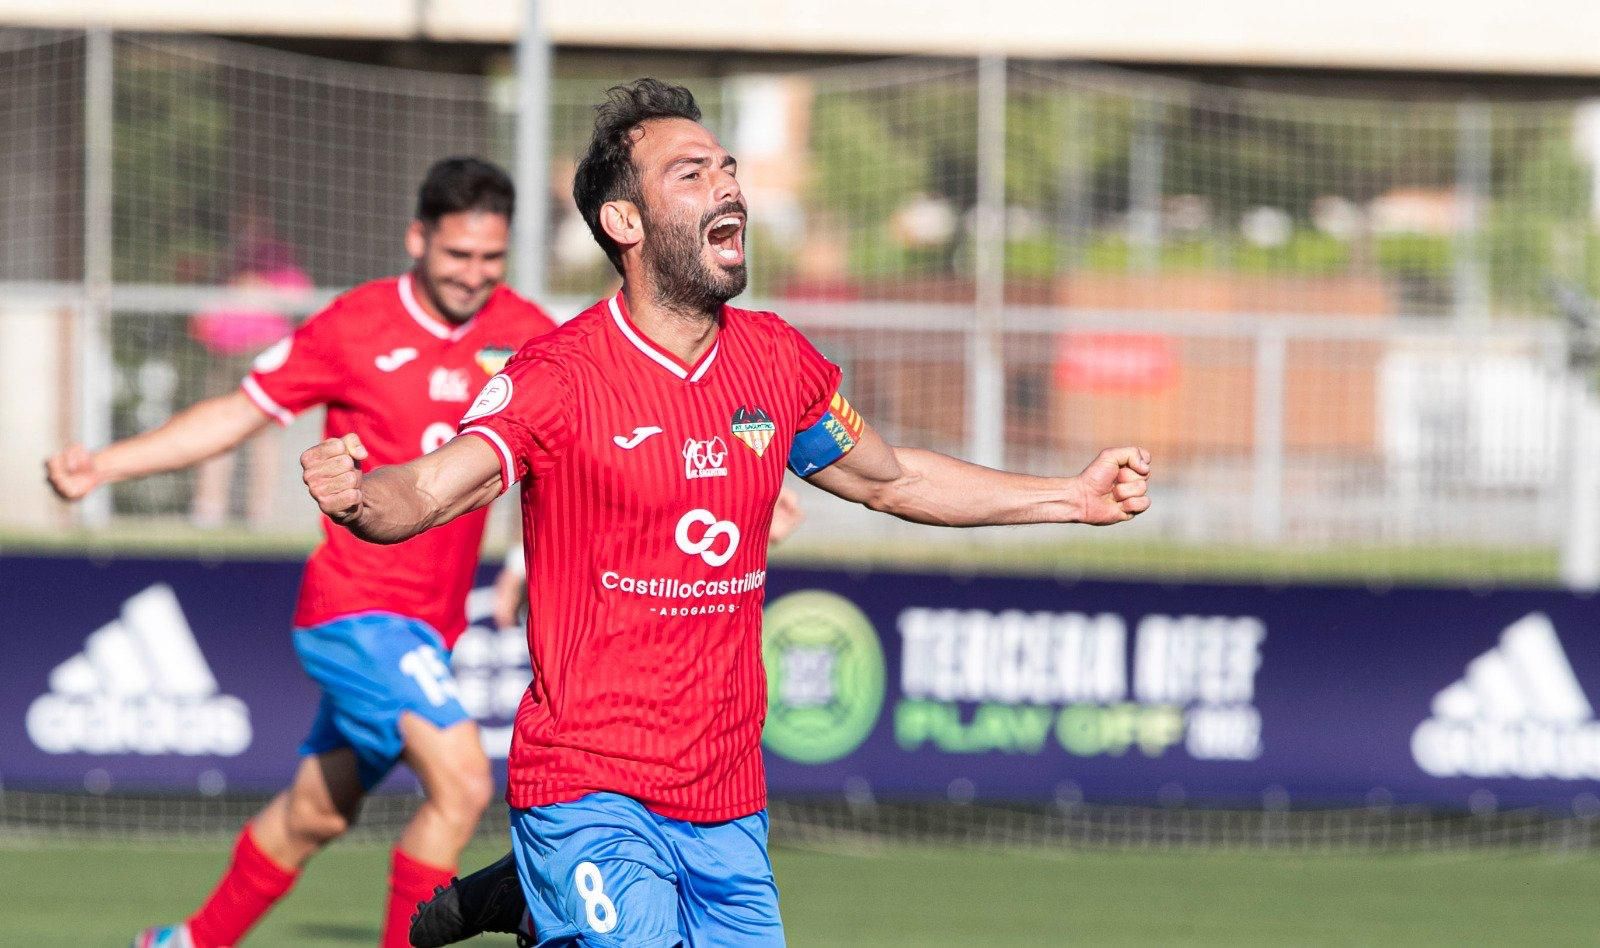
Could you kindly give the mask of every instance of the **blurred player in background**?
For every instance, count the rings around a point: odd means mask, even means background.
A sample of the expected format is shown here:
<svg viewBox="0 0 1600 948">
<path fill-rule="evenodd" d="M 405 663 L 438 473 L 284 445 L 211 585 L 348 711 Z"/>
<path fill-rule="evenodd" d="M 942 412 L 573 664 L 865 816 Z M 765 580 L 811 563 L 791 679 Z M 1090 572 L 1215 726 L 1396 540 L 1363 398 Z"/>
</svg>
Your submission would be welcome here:
<svg viewBox="0 0 1600 948">
<path fill-rule="evenodd" d="M 515 870 L 541 945 L 782 944 L 783 932 L 767 846 L 766 789 L 759 741 L 767 702 L 759 630 L 767 561 L 765 539 L 786 466 L 826 491 L 910 521 L 953 526 L 1042 522 L 1110 524 L 1147 509 L 1148 455 L 1135 447 L 1104 451 L 1078 476 L 1042 479 L 985 468 L 927 451 L 888 446 L 850 406 L 839 390 L 841 372 L 778 316 L 726 306 L 745 286 L 745 206 L 733 159 L 703 125 L 689 90 L 646 79 L 610 91 L 573 187 L 579 210 L 624 279 L 622 291 L 528 345 L 484 387 L 463 419 L 462 435 L 432 454 L 403 465 L 361 469 L 366 449 L 354 436 L 327 440 L 302 454 L 305 482 L 325 513 L 364 540 L 397 544 L 484 506 L 521 479 L 532 610 L 528 630 L 534 679 L 519 708 L 508 765 Z"/>
<path fill-rule="evenodd" d="M 353 824 L 363 797 L 402 759 L 417 774 L 426 798 L 393 849 L 389 902 L 381 945 L 404 947 L 414 906 L 450 877 L 493 792 L 491 774 L 476 726 L 458 701 L 448 653 L 466 626 L 465 606 L 488 513 L 480 510 L 402 545 L 367 544 L 324 520 L 326 539 L 309 558 L 295 615 L 294 648 L 323 695 L 294 781 L 243 828 L 224 876 L 206 903 L 184 923 L 142 932 L 135 946 L 233 946 L 290 889 L 305 861 Z M 404 245 L 415 262 L 410 272 L 352 289 L 259 356 L 238 391 L 198 403 L 157 428 L 93 452 L 71 445 L 46 463 L 51 484 L 62 497 L 74 501 L 100 485 L 190 466 L 235 447 L 272 421 L 287 425 L 297 413 L 325 404 L 327 436 L 360 436 L 374 465 L 404 463 L 449 442 L 468 401 L 525 341 L 554 327 L 544 312 L 503 285 L 515 190 L 503 170 L 475 158 L 450 158 L 435 164 L 424 179 Z"/>
<path fill-rule="evenodd" d="M 208 396 L 236 391 L 241 376 L 249 372 L 249 359 L 293 329 L 291 317 L 270 306 L 229 304 L 200 311 L 190 319 L 190 334 L 207 352 L 205 376 Z M 226 284 L 230 289 L 273 293 L 292 300 L 308 296 L 315 287 L 309 275 L 299 266 L 294 248 L 279 236 L 262 198 L 246 195 L 235 215 Z M 260 526 L 271 517 L 279 443 L 271 430 L 264 430 L 247 441 L 240 452 L 226 452 L 196 466 L 190 522 L 203 527 L 218 527 L 228 519 L 236 455 L 247 455 L 244 514 L 251 525 Z"/>
</svg>

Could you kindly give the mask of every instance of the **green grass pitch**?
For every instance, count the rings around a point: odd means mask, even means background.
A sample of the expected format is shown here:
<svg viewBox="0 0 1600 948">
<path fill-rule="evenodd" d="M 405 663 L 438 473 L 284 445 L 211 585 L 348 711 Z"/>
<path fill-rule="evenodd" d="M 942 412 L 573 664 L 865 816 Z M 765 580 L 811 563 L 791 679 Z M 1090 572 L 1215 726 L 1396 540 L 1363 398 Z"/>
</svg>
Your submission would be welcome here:
<svg viewBox="0 0 1600 948">
<path fill-rule="evenodd" d="M 774 859 L 790 941 L 795 945 L 874 945 L 1427 944 L 1594 944 L 1600 933 L 1600 854 L 1522 855 L 1488 852 L 1427 855 L 1253 853 L 1249 852 L 1107 853 L 1080 852 L 1004 854 L 907 845 L 854 853 L 775 848 Z M 204 896 L 227 854 L 226 844 L 204 847 L 0 840 L 0 944 L 23 946 L 123 945 L 141 925 L 177 918 Z M 376 943 L 387 853 L 381 846 L 337 845 L 312 862 L 293 894 L 256 930 L 248 946 L 369 946 Z M 465 862 L 473 867 L 499 854 L 492 844 L 478 844 Z M 509 938 L 485 938 L 471 944 L 508 947 Z"/>
</svg>

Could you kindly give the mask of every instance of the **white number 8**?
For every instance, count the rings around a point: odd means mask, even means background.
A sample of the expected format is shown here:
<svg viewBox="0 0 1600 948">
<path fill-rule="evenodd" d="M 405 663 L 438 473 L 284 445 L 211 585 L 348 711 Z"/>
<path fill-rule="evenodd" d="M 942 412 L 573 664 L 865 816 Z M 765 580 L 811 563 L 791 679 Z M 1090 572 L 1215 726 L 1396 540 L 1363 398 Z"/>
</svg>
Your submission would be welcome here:
<svg viewBox="0 0 1600 948">
<path fill-rule="evenodd" d="M 602 879 L 599 869 L 594 863 L 585 861 L 576 866 L 574 878 L 578 893 L 584 904 L 588 924 L 596 933 L 605 934 L 613 930 L 617 923 L 617 910 L 609 896 L 604 892 Z"/>
</svg>

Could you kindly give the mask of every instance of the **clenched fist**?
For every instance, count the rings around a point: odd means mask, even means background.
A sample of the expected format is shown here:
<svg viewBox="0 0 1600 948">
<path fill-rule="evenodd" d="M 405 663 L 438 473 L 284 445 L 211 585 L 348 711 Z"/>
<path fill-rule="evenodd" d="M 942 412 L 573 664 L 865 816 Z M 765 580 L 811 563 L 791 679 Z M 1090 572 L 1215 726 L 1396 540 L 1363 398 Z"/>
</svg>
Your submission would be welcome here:
<svg viewBox="0 0 1600 948">
<path fill-rule="evenodd" d="M 1103 450 L 1077 478 L 1077 485 L 1081 492 L 1080 502 L 1081 510 L 1080 522 L 1093 525 L 1106 525 L 1126 521 L 1148 509 L 1150 501 L 1147 495 L 1147 481 L 1150 471 L 1150 454 L 1142 448 L 1126 447 Z"/>
<path fill-rule="evenodd" d="M 325 440 L 302 453 L 300 460 L 303 471 L 303 481 L 322 512 L 337 523 L 348 524 L 359 516 L 363 500 L 361 463 L 369 454 L 356 434 L 347 434 L 342 438 Z"/>
<path fill-rule="evenodd" d="M 45 464 L 48 482 L 56 494 L 64 500 L 71 501 L 79 500 L 102 483 L 102 478 L 96 467 L 94 453 L 80 445 L 72 444 L 48 459 Z"/>
</svg>

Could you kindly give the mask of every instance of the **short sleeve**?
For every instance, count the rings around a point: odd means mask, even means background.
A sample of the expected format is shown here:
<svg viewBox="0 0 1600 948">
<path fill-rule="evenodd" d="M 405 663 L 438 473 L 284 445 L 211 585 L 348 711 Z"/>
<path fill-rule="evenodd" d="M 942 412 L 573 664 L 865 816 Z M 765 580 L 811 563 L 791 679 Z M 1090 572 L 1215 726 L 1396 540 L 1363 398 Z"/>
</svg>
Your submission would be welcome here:
<svg viewBox="0 0 1600 948">
<path fill-rule="evenodd" d="M 311 407 L 337 400 L 341 386 L 348 383 L 335 336 L 338 322 L 333 311 L 336 305 L 309 319 L 288 335 L 259 354 L 240 387 L 258 408 L 281 425 L 289 425 L 296 415 Z"/>
<path fill-rule="evenodd" d="M 540 355 L 530 357 L 519 354 L 483 387 L 460 422 L 459 435 L 477 437 L 489 444 L 501 459 L 502 493 L 520 479 L 543 477 L 570 442 L 574 428 L 571 416 L 571 388 L 564 367 Z"/>
<path fill-rule="evenodd" d="M 841 369 L 821 354 L 801 332 L 789 327 L 796 349 L 796 363 L 800 412 L 795 431 L 804 431 L 817 424 L 828 410 L 833 397 L 839 390 L 842 377 Z"/>
</svg>

